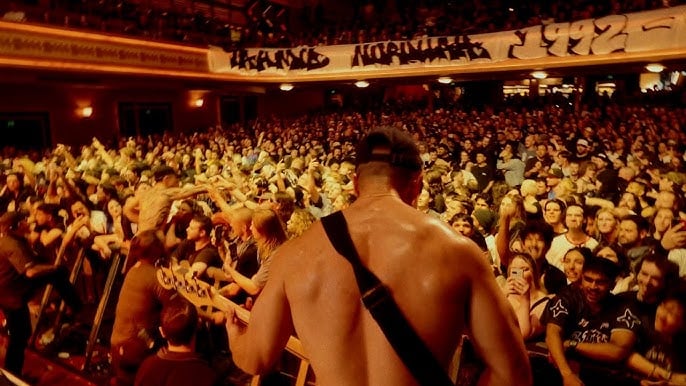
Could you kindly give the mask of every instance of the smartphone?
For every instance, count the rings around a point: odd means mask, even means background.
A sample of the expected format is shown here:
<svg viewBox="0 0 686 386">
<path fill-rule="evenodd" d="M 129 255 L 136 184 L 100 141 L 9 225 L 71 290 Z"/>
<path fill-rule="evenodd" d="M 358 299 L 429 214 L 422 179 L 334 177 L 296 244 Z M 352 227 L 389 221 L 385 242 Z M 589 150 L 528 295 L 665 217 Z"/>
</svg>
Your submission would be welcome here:
<svg viewBox="0 0 686 386">
<path fill-rule="evenodd" d="M 513 268 L 511 271 L 511 276 L 515 278 L 523 278 L 523 272 L 521 269 Z"/>
</svg>

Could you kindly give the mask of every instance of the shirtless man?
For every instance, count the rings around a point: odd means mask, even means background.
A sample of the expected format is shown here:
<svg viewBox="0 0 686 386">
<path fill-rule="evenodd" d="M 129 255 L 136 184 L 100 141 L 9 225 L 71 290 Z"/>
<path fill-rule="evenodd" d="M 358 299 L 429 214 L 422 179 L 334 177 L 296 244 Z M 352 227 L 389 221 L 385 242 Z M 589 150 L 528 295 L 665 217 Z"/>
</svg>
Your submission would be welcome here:
<svg viewBox="0 0 686 386">
<path fill-rule="evenodd" d="M 417 147 L 408 135 L 392 129 L 381 129 L 368 135 L 359 150 L 356 186 L 359 199 L 343 212 L 362 262 L 386 284 L 407 319 L 446 370 L 463 333 L 469 333 L 486 366 L 479 385 L 530 385 L 532 380 L 523 342 L 513 315 L 478 247 L 468 239 L 458 235 L 438 219 L 421 213 L 412 207 L 422 187 L 421 161 Z M 386 339 L 380 328 L 360 301 L 360 295 L 350 263 L 336 252 L 319 224 L 315 224 L 302 236 L 283 245 L 275 252 L 270 278 L 253 308 L 249 326 L 243 327 L 229 312 L 227 326 L 233 359 L 243 369 L 252 374 L 266 372 L 279 357 L 290 335 L 297 334 L 310 361 L 319 385 L 417 385 L 416 381 Z"/>
<path fill-rule="evenodd" d="M 201 193 L 206 192 L 207 188 L 201 185 L 190 188 L 185 188 L 179 187 L 179 179 L 173 168 L 163 165 L 154 169 L 154 177 L 156 182 L 154 186 L 140 195 L 135 195 L 126 202 L 123 209 L 124 213 L 131 221 L 135 221 L 137 212 L 138 233 L 146 230 L 155 229 L 159 231 L 163 239 L 162 228 L 169 216 L 171 206 L 174 201 L 192 197 Z"/>
</svg>

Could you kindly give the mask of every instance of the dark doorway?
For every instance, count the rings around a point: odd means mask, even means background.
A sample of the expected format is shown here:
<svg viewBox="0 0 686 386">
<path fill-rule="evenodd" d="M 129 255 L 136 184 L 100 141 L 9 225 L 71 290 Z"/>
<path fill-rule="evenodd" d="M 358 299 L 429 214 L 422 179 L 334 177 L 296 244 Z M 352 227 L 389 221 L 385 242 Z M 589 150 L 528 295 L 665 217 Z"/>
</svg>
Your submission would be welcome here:
<svg viewBox="0 0 686 386">
<path fill-rule="evenodd" d="M 241 104 L 240 97 L 233 96 L 231 97 L 225 97 L 221 98 L 221 124 L 225 127 L 237 123 L 241 122 Z"/>
<path fill-rule="evenodd" d="M 166 132 L 171 132 L 173 128 L 172 123 L 172 109 L 170 103 L 119 103 L 119 116 L 120 134 L 125 137 L 138 136 L 146 137 L 155 134 L 162 134 Z"/>
<path fill-rule="evenodd" d="M 49 125 L 49 114 L 46 112 L 4 112 L 0 114 L 0 147 L 12 146 L 22 150 L 39 149 L 43 149 L 51 147 L 51 139 Z"/>
</svg>

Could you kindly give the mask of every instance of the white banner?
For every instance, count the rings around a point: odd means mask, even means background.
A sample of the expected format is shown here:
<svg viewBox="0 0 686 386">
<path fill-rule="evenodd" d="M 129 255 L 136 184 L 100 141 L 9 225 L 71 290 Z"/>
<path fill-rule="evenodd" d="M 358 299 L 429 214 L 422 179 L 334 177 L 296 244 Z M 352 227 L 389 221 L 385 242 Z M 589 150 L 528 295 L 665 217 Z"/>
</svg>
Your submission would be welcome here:
<svg viewBox="0 0 686 386">
<path fill-rule="evenodd" d="M 210 48 L 208 55 L 210 72 L 256 77 L 274 75 L 290 80 L 306 79 L 312 75 L 344 76 L 353 74 L 374 77 L 392 70 L 400 75 L 404 70 L 429 69 L 459 70 L 477 64 L 495 64 L 488 69 L 507 69 L 510 65 L 526 61 L 576 57 L 590 57 L 611 54 L 644 53 L 686 48 L 686 5 L 645 12 L 610 16 L 567 23 L 557 23 L 535 26 L 513 31 L 461 36 L 425 38 L 405 41 L 392 41 L 347 45 L 307 47 L 299 47 L 287 49 L 244 49 L 228 52 L 216 47 Z"/>
</svg>

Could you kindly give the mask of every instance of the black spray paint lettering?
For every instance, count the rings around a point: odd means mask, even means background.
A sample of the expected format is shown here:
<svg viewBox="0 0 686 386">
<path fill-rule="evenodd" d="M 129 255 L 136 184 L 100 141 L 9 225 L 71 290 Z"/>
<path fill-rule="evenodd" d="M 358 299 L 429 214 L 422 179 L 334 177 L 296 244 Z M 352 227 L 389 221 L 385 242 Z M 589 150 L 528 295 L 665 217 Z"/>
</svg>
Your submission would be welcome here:
<svg viewBox="0 0 686 386">
<path fill-rule="evenodd" d="M 510 46 L 508 53 L 509 59 L 530 59 L 550 56 L 585 55 L 594 54 L 598 55 L 624 51 L 626 47 L 627 34 L 623 32 L 627 24 L 627 17 L 623 15 L 613 15 L 593 20 L 584 20 L 571 23 L 555 23 L 544 26 L 535 26 L 519 30 L 515 32 L 521 43 Z"/>
<path fill-rule="evenodd" d="M 309 71 L 325 67 L 329 64 L 330 60 L 329 58 L 317 52 L 312 46 L 308 48 L 272 50 L 259 50 L 254 55 L 250 55 L 249 51 L 244 49 L 233 51 L 230 61 L 231 68 L 236 68 L 246 70 L 256 70 L 259 72 L 269 69 L 290 70 L 305 70 Z"/>
<path fill-rule="evenodd" d="M 429 62 L 442 59 L 450 61 L 459 60 L 491 59 L 490 53 L 482 46 L 481 42 L 472 42 L 468 36 L 430 38 L 414 41 L 386 42 L 359 44 L 355 46 L 351 63 L 351 67 L 374 65 L 390 65 L 397 61 L 397 64 L 402 65 Z"/>
</svg>

